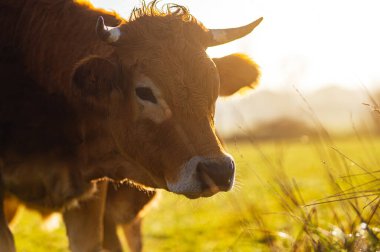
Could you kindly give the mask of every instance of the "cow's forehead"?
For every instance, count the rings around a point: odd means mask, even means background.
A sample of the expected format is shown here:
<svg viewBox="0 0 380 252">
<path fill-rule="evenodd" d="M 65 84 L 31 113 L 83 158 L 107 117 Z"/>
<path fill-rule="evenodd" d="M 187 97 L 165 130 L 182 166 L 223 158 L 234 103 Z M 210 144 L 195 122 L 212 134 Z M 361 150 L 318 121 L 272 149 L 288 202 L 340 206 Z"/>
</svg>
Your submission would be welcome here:
<svg viewBox="0 0 380 252">
<path fill-rule="evenodd" d="M 157 41 L 147 45 L 140 48 L 134 48 L 131 50 L 127 47 L 118 50 L 119 56 L 122 60 L 124 67 L 128 68 L 132 67 L 143 74 L 148 76 L 165 92 L 169 92 L 169 95 L 179 95 L 187 90 L 195 92 L 200 91 L 206 95 L 209 94 L 218 83 L 218 74 L 214 62 L 208 56 L 203 47 L 191 44 L 174 46 L 170 43 L 166 41 Z"/>
<path fill-rule="evenodd" d="M 169 103 L 171 103 L 176 107 L 182 107 L 190 104 L 196 108 L 202 109 L 210 107 L 217 97 L 219 90 L 219 80 L 216 68 L 214 64 L 204 51 L 198 50 L 200 51 L 191 50 L 189 54 L 177 55 L 173 54 L 168 57 L 162 56 L 162 64 L 152 64 L 146 68 L 146 75 L 150 77 L 153 81 L 164 94 Z"/>
</svg>

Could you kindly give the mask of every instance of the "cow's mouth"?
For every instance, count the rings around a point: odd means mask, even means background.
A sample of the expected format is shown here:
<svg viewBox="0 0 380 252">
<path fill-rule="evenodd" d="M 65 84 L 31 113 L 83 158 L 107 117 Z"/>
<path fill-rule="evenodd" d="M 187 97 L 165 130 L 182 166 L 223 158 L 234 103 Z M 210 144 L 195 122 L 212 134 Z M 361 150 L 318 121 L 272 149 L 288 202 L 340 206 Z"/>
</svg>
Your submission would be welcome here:
<svg viewBox="0 0 380 252">
<path fill-rule="evenodd" d="M 186 197 L 190 199 L 196 199 L 202 197 L 207 198 L 205 197 L 210 197 L 216 194 L 218 192 L 214 192 L 210 190 L 205 191 L 201 192 L 201 194 L 182 194 Z"/>
<path fill-rule="evenodd" d="M 183 165 L 180 170 L 180 174 L 176 182 L 167 182 L 167 186 L 169 191 L 186 196 L 188 198 L 193 199 L 201 197 L 209 197 L 221 191 L 229 191 L 232 187 L 234 182 L 235 168 L 234 162 L 230 156 L 223 156 L 219 158 L 208 158 L 197 156 L 195 156 Z"/>
</svg>

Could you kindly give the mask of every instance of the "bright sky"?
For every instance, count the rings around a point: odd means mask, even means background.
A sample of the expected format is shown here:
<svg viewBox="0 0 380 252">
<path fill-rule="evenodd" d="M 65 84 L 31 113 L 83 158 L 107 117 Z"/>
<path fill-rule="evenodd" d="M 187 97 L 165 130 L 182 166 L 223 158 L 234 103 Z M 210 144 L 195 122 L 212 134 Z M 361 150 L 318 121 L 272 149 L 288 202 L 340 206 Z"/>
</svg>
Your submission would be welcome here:
<svg viewBox="0 0 380 252">
<path fill-rule="evenodd" d="M 187 6 L 192 14 L 209 28 L 227 28 L 246 24 L 262 16 L 264 20 L 254 32 L 248 36 L 235 42 L 226 45 L 210 48 L 207 52 L 214 57 L 222 56 L 236 52 L 242 52 L 247 54 L 262 67 L 262 77 L 261 88 L 277 89 L 288 88 L 294 85 L 305 90 L 314 90 L 330 84 L 335 84 L 352 88 L 359 88 L 363 85 L 370 87 L 380 87 L 380 0 L 316 0 L 312 1 L 298 0 L 197 0 L 169 0 L 162 3 L 173 2 Z M 91 0 L 95 6 L 115 10 L 123 16 L 128 17 L 133 7 L 141 5 L 135 0 Z"/>
</svg>

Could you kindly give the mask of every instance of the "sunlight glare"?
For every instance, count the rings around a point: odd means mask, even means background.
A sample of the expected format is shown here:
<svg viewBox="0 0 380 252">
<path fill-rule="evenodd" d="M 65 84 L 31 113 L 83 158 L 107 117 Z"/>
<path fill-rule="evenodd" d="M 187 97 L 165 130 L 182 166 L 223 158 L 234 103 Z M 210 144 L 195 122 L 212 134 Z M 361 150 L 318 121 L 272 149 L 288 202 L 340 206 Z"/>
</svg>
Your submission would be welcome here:
<svg viewBox="0 0 380 252">
<path fill-rule="evenodd" d="M 213 57 L 218 57 L 237 52 L 249 54 L 261 67 L 263 73 L 262 78 L 261 88 L 279 89 L 294 86 L 299 86 L 307 90 L 313 90 L 326 85 L 335 84 L 355 88 L 359 87 L 363 84 L 367 86 L 373 86 L 380 78 L 380 73 L 378 69 L 380 37 L 376 32 L 380 23 L 380 16 L 377 11 L 380 6 L 380 2 L 374 0 L 360 1 L 356 0 L 350 1 L 341 0 L 331 1 L 327 0 L 313 1 L 291 0 L 287 1 L 273 0 L 237 0 L 233 2 L 226 0 L 211 0 L 197 1 L 174 0 L 161 3 L 175 2 L 187 6 L 193 15 L 210 28 L 227 28 L 246 24 L 263 15 L 264 20 L 254 32 L 243 39 L 224 45 L 208 49 L 208 53 Z M 115 10 L 127 18 L 134 6 L 139 6 L 140 1 L 135 0 L 131 1 L 119 0 L 108 1 L 102 0 L 92 0 L 95 6 Z"/>
</svg>

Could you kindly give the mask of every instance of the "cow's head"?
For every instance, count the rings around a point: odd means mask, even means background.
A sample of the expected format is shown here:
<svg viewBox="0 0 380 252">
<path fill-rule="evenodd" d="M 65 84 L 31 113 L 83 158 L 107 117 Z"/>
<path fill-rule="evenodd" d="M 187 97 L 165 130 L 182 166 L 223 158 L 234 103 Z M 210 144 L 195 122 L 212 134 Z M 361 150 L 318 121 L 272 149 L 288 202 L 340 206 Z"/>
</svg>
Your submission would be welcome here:
<svg viewBox="0 0 380 252">
<path fill-rule="evenodd" d="M 93 57 L 86 60 L 79 65 L 74 74 L 74 82 L 84 95 L 91 96 L 93 101 L 107 104 L 109 119 L 109 128 L 121 153 L 139 166 L 147 176 L 138 182 L 193 198 L 210 196 L 220 191 L 229 191 L 234 183 L 235 165 L 233 159 L 223 149 L 215 133 L 214 122 L 215 103 L 219 95 L 229 95 L 241 87 L 231 88 L 239 78 L 246 82 L 237 81 L 245 86 L 257 81 L 258 71 L 254 63 L 237 55 L 233 55 L 213 60 L 208 57 L 205 51 L 207 47 L 219 45 L 239 38 L 249 33 L 261 22 L 261 18 L 246 26 L 238 28 L 214 30 L 205 29 L 184 7 L 177 6 L 166 13 L 159 12 L 153 4 L 134 12 L 132 20 L 114 28 L 105 27 L 103 18 L 99 18 L 96 28 L 99 38 L 115 47 L 114 54 L 108 58 Z M 245 76 L 238 76 L 246 71 Z"/>
</svg>

